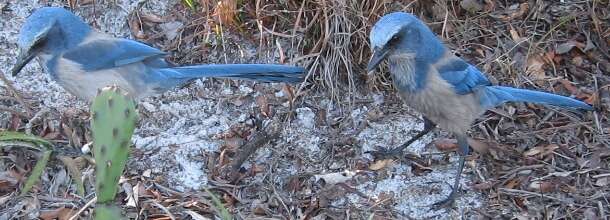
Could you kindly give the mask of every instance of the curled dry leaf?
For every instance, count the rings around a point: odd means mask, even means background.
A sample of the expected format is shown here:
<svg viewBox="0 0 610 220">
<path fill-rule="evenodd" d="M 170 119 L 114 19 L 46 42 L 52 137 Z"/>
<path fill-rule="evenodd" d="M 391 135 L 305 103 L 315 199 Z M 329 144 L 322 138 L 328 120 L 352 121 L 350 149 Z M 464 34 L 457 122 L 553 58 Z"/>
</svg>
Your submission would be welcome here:
<svg viewBox="0 0 610 220">
<path fill-rule="evenodd" d="M 505 188 L 514 189 L 521 183 L 521 180 L 518 178 L 514 178 L 510 180 L 505 184 Z"/>
<path fill-rule="evenodd" d="M 485 154 L 489 153 L 490 146 L 489 143 L 474 139 L 470 138 L 468 138 L 467 141 L 469 145 L 474 151 L 479 153 L 481 154 Z"/>
<path fill-rule="evenodd" d="M 555 189 L 555 184 L 549 181 L 533 181 L 535 182 L 531 182 L 528 187 L 531 191 L 532 190 L 545 193 L 554 191 Z"/>
<path fill-rule="evenodd" d="M 160 23 L 164 22 L 164 19 L 157 15 L 151 13 L 141 12 L 140 11 L 139 15 L 142 20 L 146 22 L 156 23 Z"/>
<path fill-rule="evenodd" d="M 520 42 L 521 40 L 521 38 L 519 34 L 512 26 L 511 24 L 509 32 L 511 37 L 512 38 L 514 42 Z"/>
<path fill-rule="evenodd" d="M 554 150 L 559 148 L 560 147 L 555 144 L 548 144 L 550 145 L 538 146 L 537 146 L 525 152 L 524 155 L 525 156 L 527 157 L 538 156 L 541 158 L 553 153 Z"/>
<path fill-rule="evenodd" d="M 525 72 L 529 76 L 534 80 L 542 80 L 546 78 L 546 75 L 544 69 L 545 64 L 544 57 L 545 56 L 538 55 L 534 55 L 527 58 L 527 64 Z"/>
<path fill-rule="evenodd" d="M 327 184 L 332 185 L 345 182 L 351 179 L 351 178 L 357 173 L 352 171 L 346 170 L 347 171 L 332 173 L 326 174 L 314 175 L 316 181 L 319 181 L 321 178 Z"/>
<path fill-rule="evenodd" d="M 262 114 L 267 117 L 271 117 L 271 112 L 267 97 L 264 95 L 259 95 L 261 96 L 256 97 L 256 102 L 260 109 Z"/>
<path fill-rule="evenodd" d="M 384 160 L 379 160 L 374 162 L 374 163 L 369 166 L 369 169 L 375 171 L 388 167 L 392 166 L 394 162 L 394 160 L 390 159 L 382 159 Z"/>
<path fill-rule="evenodd" d="M 73 210 L 68 208 L 63 207 L 52 210 L 42 210 L 41 209 L 39 218 L 43 220 L 54 220 L 56 219 L 61 220 L 65 220 L 70 219 L 75 213 L 76 215 L 77 210 Z"/>
<path fill-rule="evenodd" d="M 601 177 L 603 178 L 598 178 L 594 184 L 595 185 L 601 187 L 605 187 L 609 185 L 610 183 L 610 177 Z"/>
<path fill-rule="evenodd" d="M 436 148 L 440 151 L 455 151 L 457 148 L 457 140 L 455 139 L 440 139 L 433 142 Z"/>
<path fill-rule="evenodd" d="M 558 54 L 565 54 L 571 51 L 576 45 L 574 41 L 569 41 L 558 45 L 555 49 L 555 53 Z"/>
<path fill-rule="evenodd" d="M 487 190 L 492 188 L 494 184 L 490 181 L 486 181 L 486 182 L 479 183 L 472 185 L 472 188 L 476 190 L 482 191 L 483 190 Z"/>
</svg>

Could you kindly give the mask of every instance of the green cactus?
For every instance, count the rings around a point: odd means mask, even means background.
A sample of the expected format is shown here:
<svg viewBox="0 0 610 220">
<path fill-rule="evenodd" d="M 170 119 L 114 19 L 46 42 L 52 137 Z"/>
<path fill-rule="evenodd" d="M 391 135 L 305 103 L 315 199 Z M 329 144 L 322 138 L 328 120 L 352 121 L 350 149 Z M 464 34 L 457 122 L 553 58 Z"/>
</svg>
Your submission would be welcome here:
<svg viewBox="0 0 610 220">
<path fill-rule="evenodd" d="M 96 184 L 97 204 L 105 210 L 96 210 L 96 212 L 105 213 L 107 206 L 101 204 L 106 204 L 114 200 L 118 187 L 118 182 L 128 158 L 130 144 L 132 135 L 134 131 L 137 118 L 137 114 L 135 106 L 135 102 L 131 99 L 116 86 L 111 86 L 101 90 L 95 98 L 91 106 L 91 126 L 93 141 L 93 151 L 96 163 Z"/>
</svg>

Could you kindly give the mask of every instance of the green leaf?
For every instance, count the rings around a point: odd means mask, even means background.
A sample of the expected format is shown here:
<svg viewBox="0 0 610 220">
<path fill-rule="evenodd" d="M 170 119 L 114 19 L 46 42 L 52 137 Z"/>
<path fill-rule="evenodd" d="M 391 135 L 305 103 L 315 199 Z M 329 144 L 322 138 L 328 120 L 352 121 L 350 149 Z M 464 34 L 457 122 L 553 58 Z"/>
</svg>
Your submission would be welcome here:
<svg viewBox="0 0 610 220">
<path fill-rule="evenodd" d="M 196 10 L 196 2 L 193 1 L 195 0 L 183 0 L 184 4 L 192 10 L 194 10 L 192 11 Z"/>
<path fill-rule="evenodd" d="M 224 205 L 217 196 L 210 191 L 206 188 L 203 189 L 210 195 L 210 196 L 212 200 L 214 208 L 218 211 L 221 219 L 224 220 L 232 220 L 233 218 L 228 211 Z"/>
<path fill-rule="evenodd" d="M 43 152 L 43 156 L 38 160 L 31 174 L 26 181 L 26 182 L 20 194 L 20 196 L 22 196 L 26 194 L 40 178 L 44 169 L 50 158 L 52 151 L 48 150 Z"/>
</svg>

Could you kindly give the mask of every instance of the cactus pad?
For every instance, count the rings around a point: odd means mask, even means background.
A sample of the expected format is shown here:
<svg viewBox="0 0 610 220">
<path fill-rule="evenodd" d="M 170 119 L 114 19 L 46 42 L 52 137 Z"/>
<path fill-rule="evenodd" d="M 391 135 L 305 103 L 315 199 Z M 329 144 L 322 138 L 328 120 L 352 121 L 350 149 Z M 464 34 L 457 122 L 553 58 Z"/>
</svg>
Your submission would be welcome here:
<svg viewBox="0 0 610 220">
<path fill-rule="evenodd" d="M 111 86 L 100 90 L 98 95 L 94 99 L 90 109 L 91 113 L 91 128 L 93 140 L 94 155 L 96 163 L 96 190 L 98 203 L 105 203 L 114 200 L 118 187 L 118 182 L 127 161 L 131 139 L 137 119 L 137 114 L 134 101 L 125 93 L 115 86 Z"/>
</svg>

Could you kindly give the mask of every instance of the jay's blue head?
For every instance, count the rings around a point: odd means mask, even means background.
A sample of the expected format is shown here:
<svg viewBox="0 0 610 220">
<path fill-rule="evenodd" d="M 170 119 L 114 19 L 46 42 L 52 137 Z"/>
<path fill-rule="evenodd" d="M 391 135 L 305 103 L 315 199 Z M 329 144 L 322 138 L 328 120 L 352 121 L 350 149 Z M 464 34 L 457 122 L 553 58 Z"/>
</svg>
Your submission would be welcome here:
<svg viewBox="0 0 610 220">
<path fill-rule="evenodd" d="M 368 72 L 374 70 L 379 63 L 389 56 L 398 55 L 410 56 L 419 61 L 428 62 L 433 62 L 437 60 L 442 56 L 446 49 L 442 42 L 434 34 L 423 22 L 413 15 L 409 13 L 399 12 L 395 12 L 383 16 L 373 27 L 370 34 L 370 43 L 373 55 L 367 67 Z"/>
<path fill-rule="evenodd" d="M 91 31 L 90 27 L 79 18 L 72 13 L 62 8 L 52 7 L 44 7 L 37 10 L 28 17 L 25 23 L 22 27 L 18 38 L 19 54 L 16 65 L 11 71 L 14 76 L 33 58 L 40 54 L 53 54 L 75 46 L 82 42 L 86 35 Z"/>
</svg>

